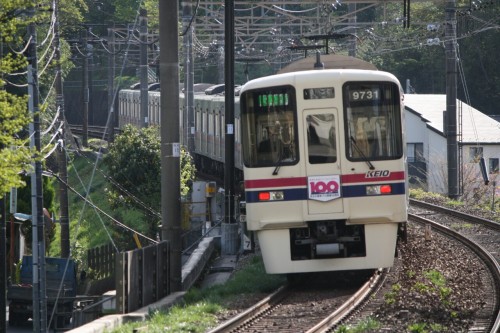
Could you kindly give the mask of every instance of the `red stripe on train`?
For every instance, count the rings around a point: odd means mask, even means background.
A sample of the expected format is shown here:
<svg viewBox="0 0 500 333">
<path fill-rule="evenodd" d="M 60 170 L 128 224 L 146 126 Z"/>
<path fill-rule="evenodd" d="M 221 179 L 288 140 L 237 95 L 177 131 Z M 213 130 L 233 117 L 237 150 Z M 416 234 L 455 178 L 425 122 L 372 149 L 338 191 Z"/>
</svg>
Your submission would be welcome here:
<svg viewBox="0 0 500 333">
<path fill-rule="evenodd" d="M 245 181 L 245 189 L 270 188 L 282 187 L 299 186 L 307 186 L 307 177 L 294 177 L 292 178 L 264 179 L 248 180 Z M 368 173 L 364 174 L 360 174 L 344 175 L 341 176 L 341 181 L 343 185 L 349 184 L 360 183 L 369 183 L 374 182 L 389 181 L 404 180 L 405 176 L 404 170 L 399 172 L 392 172 L 387 176 L 383 177 Z"/>
</svg>

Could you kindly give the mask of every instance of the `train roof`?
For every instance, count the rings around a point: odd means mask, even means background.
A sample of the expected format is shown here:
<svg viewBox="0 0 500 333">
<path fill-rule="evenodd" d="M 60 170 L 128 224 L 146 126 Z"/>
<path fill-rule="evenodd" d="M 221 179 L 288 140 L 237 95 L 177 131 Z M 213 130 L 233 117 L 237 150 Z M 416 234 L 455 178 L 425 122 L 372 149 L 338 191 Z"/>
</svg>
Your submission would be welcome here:
<svg viewBox="0 0 500 333">
<path fill-rule="evenodd" d="M 348 75 L 350 80 L 385 81 L 399 82 L 393 74 L 387 72 L 375 70 L 349 69 L 320 69 L 318 70 L 309 70 L 283 73 L 281 74 L 277 74 L 255 79 L 248 82 L 243 86 L 242 91 L 272 85 L 279 85 L 305 83 L 311 82 L 309 85 L 314 83 L 319 84 L 325 84 L 318 81 L 323 80 L 331 80 L 332 78 L 349 80 L 346 78 Z"/>
<path fill-rule="evenodd" d="M 373 70 L 377 70 L 377 67 L 371 63 L 354 57 L 334 54 L 327 54 L 325 55 L 321 55 L 320 60 L 322 64 L 323 62 L 324 69 L 350 69 Z M 301 59 L 290 64 L 278 71 L 277 74 L 301 71 L 314 69 L 314 66 L 317 60 L 316 56 Z"/>
</svg>

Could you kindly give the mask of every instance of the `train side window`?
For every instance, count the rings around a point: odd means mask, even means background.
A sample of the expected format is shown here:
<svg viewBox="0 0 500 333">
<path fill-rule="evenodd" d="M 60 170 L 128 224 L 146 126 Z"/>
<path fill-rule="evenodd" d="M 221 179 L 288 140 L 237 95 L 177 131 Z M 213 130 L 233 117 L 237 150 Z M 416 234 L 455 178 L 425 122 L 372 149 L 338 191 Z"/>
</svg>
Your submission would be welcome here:
<svg viewBox="0 0 500 333">
<path fill-rule="evenodd" d="M 336 138 L 335 118 L 333 114 L 314 114 L 306 116 L 307 128 L 308 160 L 312 164 L 333 163 L 337 161 Z"/>
</svg>

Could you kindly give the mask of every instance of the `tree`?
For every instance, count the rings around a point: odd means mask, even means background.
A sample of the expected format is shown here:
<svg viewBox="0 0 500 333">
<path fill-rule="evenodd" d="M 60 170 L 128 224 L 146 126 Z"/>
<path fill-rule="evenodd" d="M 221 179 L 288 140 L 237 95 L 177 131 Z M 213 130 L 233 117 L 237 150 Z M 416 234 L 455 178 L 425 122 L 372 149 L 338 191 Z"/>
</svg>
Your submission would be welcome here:
<svg viewBox="0 0 500 333">
<path fill-rule="evenodd" d="M 22 49 L 23 41 L 16 32 L 26 27 L 25 20 L 19 18 L 20 12 L 27 6 L 25 1 L 17 0 L 1 0 L 0 29 L 0 72 L 0 168 L 0 198 L 13 187 L 23 187 L 25 183 L 22 178 L 22 173 L 30 170 L 33 153 L 29 146 L 29 141 L 20 136 L 22 130 L 26 128 L 31 119 L 27 107 L 27 95 L 15 95 L 6 85 L 9 79 L 14 80 L 16 72 L 25 71 L 27 62 L 24 56 L 10 50 Z M 5 52 L 9 46 L 9 52 Z"/>
<path fill-rule="evenodd" d="M 156 212 L 161 211 L 161 141 L 158 127 L 148 127 L 141 130 L 128 124 L 115 139 L 103 161 L 107 167 L 112 178 L 112 189 L 108 190 L 109 199 L 115 207 L 132 206 L 136 207 L 143 212 L 143 221 L 136 222 L 149 225 L 147 236 L 154 237 L 160 220 Z M 196 172 L 192 158 L 186 150 L 181 148 L 181 195 L 187 195 Z"/>
</svg>

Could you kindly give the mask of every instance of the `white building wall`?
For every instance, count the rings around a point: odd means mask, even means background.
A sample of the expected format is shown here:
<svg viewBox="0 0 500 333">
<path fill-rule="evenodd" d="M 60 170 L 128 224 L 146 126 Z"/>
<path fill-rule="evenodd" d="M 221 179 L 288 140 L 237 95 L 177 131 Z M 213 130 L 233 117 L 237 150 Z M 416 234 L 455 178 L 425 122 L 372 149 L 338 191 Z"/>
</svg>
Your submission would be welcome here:
<svg viewBox="0 0 500 333">
<path fill-rule="evenodd" d="M 428 191 L 444 194 L 448 193 L 447 172 L 447 142 L 445 137 L 429 129 L 427 130 L 428 140 L 428 144 L 427 148 L 429 155 L 427 163 Z"/>
<path fill-rule="evenodd" d="M 423 119 L 419 116 L 412 112 L 406 112 L 405 116 L 406 138 L 406 143 L 414 143 L 423 142 L 425 147 L 427 139 L 427 129 L 426 124 Z"/>
<path fill-rule="evenodd" d="M 496 186 L 497 195 L 500 195 L 500 175 L 497 173 L 491 173 L 489 169 L 489 158 L 495 158 L 500 159 L 500 145 L 490 145 L 473 144 L 469 145 L 464 145 L 463 150 L 464 176 L 466 190 L 470 191 L 471 188 L 479 190 L 486 190 L 480 169 L 479 163 L 471 161 L 470 147 L 483 147 L 483 157 L 485 161 L 490 183 L 488 186 Z"/>
</svg>

